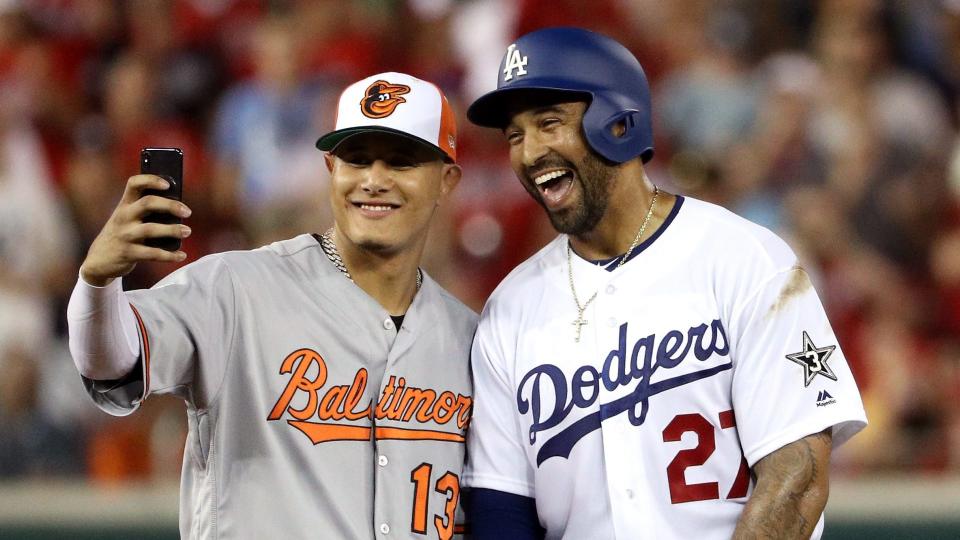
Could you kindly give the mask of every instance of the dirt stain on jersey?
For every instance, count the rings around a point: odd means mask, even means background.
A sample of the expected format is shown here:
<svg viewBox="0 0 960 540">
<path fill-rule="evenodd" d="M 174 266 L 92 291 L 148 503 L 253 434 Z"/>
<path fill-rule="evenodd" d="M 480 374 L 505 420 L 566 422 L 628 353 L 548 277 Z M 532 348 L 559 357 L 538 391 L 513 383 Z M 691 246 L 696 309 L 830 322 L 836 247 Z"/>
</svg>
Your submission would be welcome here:
<svg viewBox="0 0 960 540">
<path fill-rule="evenodd" d="M 795 265 L 789 270 L 790 276 L 779 293 L 776 300 L 771 306 L 766 316 L 771 317 L 780 311 L 795 298 L 800 296 L 813 286 L 808 274 L 801 266 Z"/>
</svg>

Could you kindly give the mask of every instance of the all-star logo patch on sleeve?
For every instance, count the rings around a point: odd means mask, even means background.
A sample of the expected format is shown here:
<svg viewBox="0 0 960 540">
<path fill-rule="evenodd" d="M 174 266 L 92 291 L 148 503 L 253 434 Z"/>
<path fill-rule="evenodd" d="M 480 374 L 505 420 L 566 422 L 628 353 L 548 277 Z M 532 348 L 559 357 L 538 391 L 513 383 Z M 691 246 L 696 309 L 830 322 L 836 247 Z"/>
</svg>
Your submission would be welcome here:
<svg viewBox="0 0 960 540">
<path fill-rule="evenodd" d="M 804 386 L 807 387 L 818 374 L 832 380 L 837 381 L 836 375 L 828 364 L 830 358 L 837 346 L 833 345 L 817 348 L 805 330 L 803 333 L 803 350 L 799 352 L 786 355 L 787 359 L 798 364 L 803 367 L 804 373 Z"/>
</svg>

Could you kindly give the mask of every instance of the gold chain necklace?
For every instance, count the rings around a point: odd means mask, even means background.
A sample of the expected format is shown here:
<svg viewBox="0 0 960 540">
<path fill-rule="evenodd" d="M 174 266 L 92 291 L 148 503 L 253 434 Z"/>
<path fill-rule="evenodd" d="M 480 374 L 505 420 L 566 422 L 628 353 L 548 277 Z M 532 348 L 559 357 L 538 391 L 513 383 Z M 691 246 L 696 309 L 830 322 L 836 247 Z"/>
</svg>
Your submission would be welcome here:
<svg viewBox="0 0 960 540">
<path fill-rule="evenodd" d="M 320 235 L 320 242 L 322 250 L 328 258 L 340 272 L 344 274 L 353 283 L 353 279 L 345 265 L 333 238 L 335 229 L 331 228 Z M 418 267 L 416 278 L 416 289 L 419 290 L 422 284 L 422 272 Z"/>
<path fill-rule="evenodd" d="M 583 316 L 586 309 L 596 297 L 599 291 L 595 291 L 591 297 L 583 304 L 580 303 L 575 288 L 572 270 L 572 249 L 568 239 L 567 248 L 568 276 L 570 286 L 578 312 L 577 319 L 570 323 L 576 327 L 576 332 L 575 341 L 579 343 L 581 335 L 582 327 L 589 323 Z M 654 190 L 652 199 L 644 220 L 632 243 L 620 260 L 614 270 L 619 269 L 626 261 L 639 243 L 652 216 L 659 192 L 658 186 L 654 186 Z"/>
</svg>

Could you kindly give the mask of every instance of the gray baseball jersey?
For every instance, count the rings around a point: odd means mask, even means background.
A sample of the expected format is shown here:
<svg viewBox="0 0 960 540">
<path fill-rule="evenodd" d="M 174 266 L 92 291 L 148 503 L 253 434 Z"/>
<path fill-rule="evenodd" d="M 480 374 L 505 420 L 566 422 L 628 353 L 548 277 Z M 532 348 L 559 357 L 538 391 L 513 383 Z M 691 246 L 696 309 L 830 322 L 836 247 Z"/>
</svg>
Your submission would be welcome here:
<svg viewBox="0 0 960 540">
<path fill-rule="evenodd" d="M 116 415 L 130 414 L 149 394 L 173 394 L 186 400 L 189 424 L 181 481 L 180 532 L 183 538 L 451 538 L 454 534 L 465 433 L 473 408 L 468 359 L 477 316 L 426 276 L 398 331 L 385 309 L 335 268 L 312 235 L 303 235 L 255 250 L 211 255 L 175 272 L 151 289 L 126 293 L 137 317 L 141 342 L 142 379 L 111 389 L 86 379 L 87 390 L 101 409 Z"/>
</svg>

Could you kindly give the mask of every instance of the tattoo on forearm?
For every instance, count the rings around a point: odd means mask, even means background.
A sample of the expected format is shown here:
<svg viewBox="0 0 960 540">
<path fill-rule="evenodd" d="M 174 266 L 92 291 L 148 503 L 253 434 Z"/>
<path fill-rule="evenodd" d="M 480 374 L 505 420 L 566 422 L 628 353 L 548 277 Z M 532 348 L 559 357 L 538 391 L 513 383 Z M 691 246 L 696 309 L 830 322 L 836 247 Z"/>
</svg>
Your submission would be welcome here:
<svg viewBox="0 0 960 540">
<path fill-rule="evenodd" d="M 741 518 L 734 536 L 738 539 L 761 538 L 806 538 L 811 535 L 826 501 L 826 487 L 820 484 L 826 471 L 824 448 L 828 453 L 831 443 L 831 434 L 829 430 L 803 438 L 780 449 L 761 460 L 755 466 L 758 482 Z"/>
</svg>

